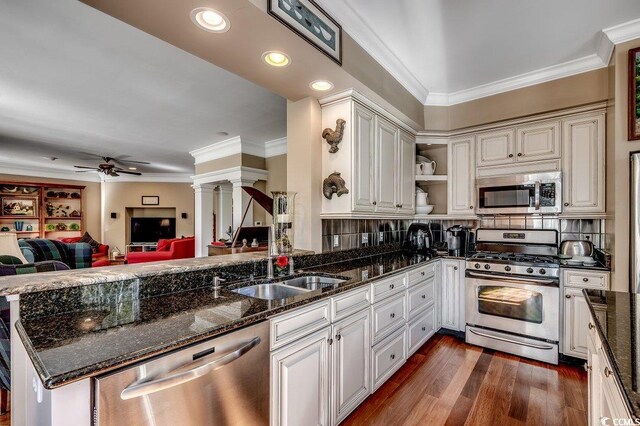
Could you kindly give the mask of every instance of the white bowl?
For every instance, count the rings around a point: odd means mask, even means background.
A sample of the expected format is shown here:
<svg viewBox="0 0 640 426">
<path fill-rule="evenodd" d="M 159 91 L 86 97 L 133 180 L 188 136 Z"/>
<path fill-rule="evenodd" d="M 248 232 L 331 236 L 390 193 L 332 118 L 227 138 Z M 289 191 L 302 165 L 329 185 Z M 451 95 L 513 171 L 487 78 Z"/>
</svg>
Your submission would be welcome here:
<svg viewBox="0 0 640 426">
<path fill-rule="evenodd" d="M 425 214 L 423 215 L 429 214 L 433 211 L 434 207 L 434 205 L 427 205 L 423 206 L 416 206 L 416 213 L 419 214 Z"/>
</svg>

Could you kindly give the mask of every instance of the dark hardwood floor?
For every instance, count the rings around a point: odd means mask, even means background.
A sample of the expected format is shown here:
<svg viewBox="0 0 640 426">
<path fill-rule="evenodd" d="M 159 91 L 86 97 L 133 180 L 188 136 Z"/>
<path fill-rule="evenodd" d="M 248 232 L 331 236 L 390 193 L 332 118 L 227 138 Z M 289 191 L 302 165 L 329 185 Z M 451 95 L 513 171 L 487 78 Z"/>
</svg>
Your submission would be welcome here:
<svg viewBox="0 0 640 426">
<path fill-rule="evenodd" d="M 437 334 L 409 359 L 406 364 L 341 424 L 346 425 L 581 425 L 587 425 L 587 374 L 582 368 L 568 365 L 554 366 L 470 345 L 452 336 Z"/>
</svg>

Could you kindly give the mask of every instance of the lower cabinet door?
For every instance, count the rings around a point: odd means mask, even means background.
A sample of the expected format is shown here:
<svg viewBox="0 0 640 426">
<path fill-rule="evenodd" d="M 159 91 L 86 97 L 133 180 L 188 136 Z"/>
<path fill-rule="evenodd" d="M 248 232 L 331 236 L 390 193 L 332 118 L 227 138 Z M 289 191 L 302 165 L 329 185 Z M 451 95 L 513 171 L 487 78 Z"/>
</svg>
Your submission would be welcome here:
<svg viewBox="0 0 640 426">
<path fill-rule="evenodd" d="M 376 390 L 406 362 L 406 326 L 404 326 L 396 332 L 372 348 L 372 391 Z"/>
<path fill-rule="evenodd" d="M 329 351 L 331 327 L 326 327 L 320 331 L 271 353 L 271 425 L 319 425 L 330 426 L 329 403 L 330 392 L 329 387 L 330 369 Z"/>
<path fill-rule="evenodd" d="M 407 331 L 407 336 L 408 352 L 407 357 L 408 357 L 415 353 L 435 332 L 435 305 L 432 305 L 408 324 Z"/>
<path fill-rule="evenodd" d="M 370 393 L 370 327 L 369 323 L 370 317 L 369 309 L 367 309 L 359 313 L 354 314 L 333 325 L 332 366 L 333 374 L 332 393 L 333 425 L 337 424 L 346 418 Z"/>
<path fill-rule="evenodd" d="M 565 288 L 564 293 L 564 323 L 563 346 L 563 354 L 585 359 L 587 358 L 588 326 L 590 319 L 590 313 L 584 296 L 581 289 L 577 288 Z"/>
</svg>

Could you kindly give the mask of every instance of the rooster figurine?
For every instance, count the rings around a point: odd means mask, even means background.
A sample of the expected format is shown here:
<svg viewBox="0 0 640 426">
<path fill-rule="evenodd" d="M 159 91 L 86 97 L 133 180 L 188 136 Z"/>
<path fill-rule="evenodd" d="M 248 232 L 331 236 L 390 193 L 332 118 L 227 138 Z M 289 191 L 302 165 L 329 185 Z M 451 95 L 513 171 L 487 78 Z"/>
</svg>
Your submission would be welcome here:
<svg viewBox="0 0 640 426">
<path fill-rule="evenodd" d="M 331 147 L 329 150 L 330 153 L 335 153 L 339 150 L 338 145 L 341 141 L 343 137 L 344 128 L 346 123 L 346 121 L 342 119 L 336 119 L 336 129 L 327 128 L 322 131 L 322 136 Z"/>
</svg>

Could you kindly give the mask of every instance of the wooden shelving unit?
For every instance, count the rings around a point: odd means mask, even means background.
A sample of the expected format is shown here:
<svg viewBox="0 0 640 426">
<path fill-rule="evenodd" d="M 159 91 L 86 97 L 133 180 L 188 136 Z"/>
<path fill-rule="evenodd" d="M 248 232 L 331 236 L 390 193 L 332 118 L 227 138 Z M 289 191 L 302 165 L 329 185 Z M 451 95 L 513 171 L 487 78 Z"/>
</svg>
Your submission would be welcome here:
<svg viewBox="0 0 640 426">
<path fill-rule="evenodd" d="M 11 215 L 4 215 L 4 203 L 0 208 L 0 229 L 6 228 L 15 233 L 21 238 L 49 238 L 81 236 L 85 229 L 83 213 L 83 193 L 85 186 L 58 184 L 42 182 L 18 182 L 2 181 L 0 185 L 0 201 L 5 198 L 22 199 L 37 199 L 37 216 Z M 46 230 L 47 224 L 64 223 L 68 226 L 70 221 L 78 223 L 79 229 L 75 230 L 66 229 L 62 230 Z M 74 210 L 80 212 L 80 216 L 57 216 L 49 214 L 48 204 L 54 204 L 59 211 L 64 211 L 68 214 Z M 68 193 L 69 197 L 47 196 L 51 191 Z M 16 231 L 15 221 L 24 222 L 22 231 Z M 70 195 L 72 193 L 80 194 L 73 199 Z M 33 227 L 29 232 L 25 228 L 29 225 Z M 31 193 L 24 193 L 25 188 Z M 14 188 L 18 189 L 12 192 Z"/>
</svg>

